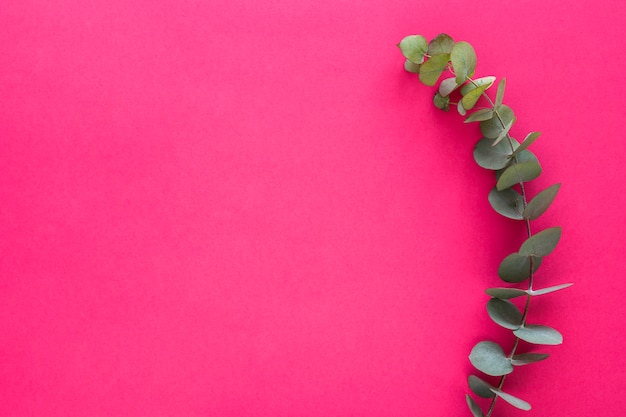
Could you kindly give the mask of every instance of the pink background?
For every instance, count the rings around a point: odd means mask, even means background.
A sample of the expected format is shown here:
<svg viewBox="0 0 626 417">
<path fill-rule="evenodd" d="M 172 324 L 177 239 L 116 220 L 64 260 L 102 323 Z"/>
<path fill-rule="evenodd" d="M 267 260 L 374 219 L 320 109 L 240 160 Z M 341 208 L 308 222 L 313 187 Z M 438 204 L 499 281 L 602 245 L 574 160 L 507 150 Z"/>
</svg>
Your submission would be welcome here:
<svg viewBox="0 0 626 417">
<path fill-rule="evenodd" d="M 544 133 L 533 147 L 544 167 L 544 175 L 529 186 L 532 194 L 555 182 L 564 182 L 557 201 L 534 228 L 563 225 L 563 239 L 537 275 L 539 287 L 573 281 L 573 288 L 533 302 L 530 320 L 559 328 L 566 343 L 539 350 L 553 354 L 547 362 L 516 370 L 505 388 L 534 405 L 530 415 L 499 403 L 497 416 L 617 416 L 626 411 L 625 290 L 624 95 L 626 2 L 601 0 L 442 2 L 317 0 L 232 1 L 4 0 L 0 17 L 0 416 L 469 416 L 464 399 L 471 347 L 481 339 L 496 339 L 508 349 L 513 340 L 486 317 L 484 288 L 500 284 L 495 272 L 501 258 L 517 249 L 523 238 L 521 226 L 496 215 L 486 201 L 494 177 L 474 164 L 470 153 L 479 136 L 476 125 L 464 125 L 457 115 L 441 113 L 431 106 L 431 90 L 403 71 L 397 43 L 407 34 L 420 33 L 430 38 L 444 31 L 475 46 L 479 59 L 477 75 L 507 76 L 507 100 L 519 116 L 513 134 L 520 138 L 533 129 Z"/>
</svg>

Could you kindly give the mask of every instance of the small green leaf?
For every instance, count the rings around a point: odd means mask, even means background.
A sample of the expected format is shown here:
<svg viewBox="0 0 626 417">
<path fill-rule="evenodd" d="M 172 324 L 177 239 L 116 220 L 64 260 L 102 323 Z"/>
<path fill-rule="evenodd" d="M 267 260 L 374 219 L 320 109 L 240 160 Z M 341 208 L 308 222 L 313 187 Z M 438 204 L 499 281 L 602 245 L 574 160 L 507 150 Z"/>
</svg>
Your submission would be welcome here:
<svg viewBox="0 0 626 417">
<path fill-rule="evenodd" d="M 468 83 L 463 86 L 460 91 L 462 95 L 467 95 L 470 91 L 486 85 L 488 89 L 492 85 L 496 78 L 495 76 L 487 76 L 476 79 L 472 80 Z"/>
<path fill-rule="evenodd" d="M 567 284 L 562 284 L 545 288 L 543 289 L 536 290 L 532 290 L 530 291 L 530 295 L 535 296 L 542 295 L 558 291 L 569 287 L 573 285 L 573 283 L 565 283 Z"/>
<path fill-rule="evenodd" d="M 523 354 L 519 354 L 513 356 L 511 361 L 514 366 L 521 366 L 541 361 L 547 359 L 549 356 L 549 354 L 531 353 L 525 353 Z"/>
<path fill-rule="evenodd" d="M 508 165 L 510 161 L 509 157 L 512 152 L 511 145 L 508 143 L 502 142 L 496 146 L 492 146 L 492 140 L 487 138 L 483 138 L 478 141 L 474 148 L 473 156 L 477 164 L 483 168 L 494 170 L 502 169 Z M 514 148 L 519 144 L 513 140 L 512 143 Z"/>
<path fill-rule="evenodd" d="M 479 87 L 474 89 L 473 89 L 463 96 L 462 101 L 463 107 L 467 110 L 471 110 L 475 105 L 480 98 L 483 93 L 490 85 L 483 85 Z"/>
<path fill-rule="evenodd" d="M 459 86 L 456 82 L 456 79 L 453 77 L 445 79 L 440 83 L 439 88 L 439 94 L 444 97 L 448 96 L 449 95 Z"/>
<path fill-rule="evenodd" d="M 553 227 L 544 230 L 528 238 L 521 246 L 519 252 L 520 256 L 534 256 L 543 257 L 549 254 L 554 250 L 560 239 L 562 230 L 561 227 Z"/>
<path fill-rule="evenodd" d="M 530 181 L 537 178 L 541 174 L 542 170 L 541 166 L 537 162 L 531 161 L 523 162 L 513 164 L 505 169 L 499 178 L 496 185 L 497 189 L 501 191 L 502 190 L 510 187 L 518 183 Z"/>
<path fill-rule="evenodd" d="M 501 106 L 503 102 L 503 100 L 506 84 L 506 78 L 502 78 L 498 85 L 496 97 L 495 102 L 495 106 L 496 108 Z"/>
<path fill-rule="evenodd" d="M 461 101 L 459 101 L 457 105 L 457 109 L 458 113 L 462 116 L 465 116 L 467 112 L 463 106 Z"/>
<path fill-rule="evenodd" d="M 466 123 L 477 122 L 488 120 L 492 118 L 494 114 L 492 110 L 490 109 L 481 109 L 476 111 L 466 118 L 464 122 Z"/>
<path fill-rule="evenodd" d="M 491 119 L 484 121 L 480 123 L 480 128 L 483 136 L 492 139 L 496 139 L 500 135 L 504 128 L 501 123 L 498 117 L 495 117 Z M 505 105 L 498 106 L 496 109 L 505 126 L 511 122 L 514 118 L 514 114 L 511 108 Z"/>
<path fill-rule="evenodd" d="M 527 402 L 507 393 L 504 392 L 499 389 L 495 388 L 491 388 L 491 391 L 499 397 L 511 405 L 517 408 L 525 411 L 529 411 L 531 409 L 531 405 Z"/>
<path fill-rule="evenodd" d="M 531 258 L 527 256 L 522 256 L 517 253 L 513 253 L 505 258 L 500 265 L 498 269 L 498 274 L 501 279 L 506 282 L 513 283 L 521 282 L 529 278 L 530 274 L 530 270 Z M 541 264 L 543 258 L 537 257 L 533 258 L 533 273 L 537 270 Z"/>
<path fill-rule="evenodd" d="M 450 54 L 454 45 L 454 41 L 449 35 L 445 34 L 440 34 L 430 41 L 428 47 L 428 55 L 446 54 Z"/>
<path fill-rule="evenodd" d="M 496 343 L 488 341 L 482 341 L 475 345 L 469 356 L 470 361 L 474 367 L 488 375 L 495 376 L 499 376 L 509 374 L 514 370 L 510 360 L 506 356 L 502 348 Z"/>
<path fill-rule="evenodd" d="M 541 325 L 525 325 L 514 331 L 513 332 L 517 337 L 529 343 L 547 345 L 557 345 L 563 343 L 563 337 L 558 331 L 550 327 Z"/>
<path fill-rule="evenodd" d="M 435 107 L 445 111 L 449 111 L 449 106 L 450 98 L 448 97 L 443 97 L 438 93 L 437 92 L 434 96 L 433 100 Z"/>
<path fill-rule="evenodd" d="M 422 64 L 420 66 L 419 78 L 422 83 L 428 86 L 434 86 L 442 73 L 445 69 L 450 59 L 450 54 L 439 54 L 432 56 Z"/>
<path fill-rule="evenodd" d="M 408 72 L 412 73 L 419 74 L 420 65 L 418 64 L 416 64 L 407 59 L 406 58 L 404 65 L 404 69 Z"/>
<path fill-rule="evenodd" d="M 498 298 L 491 298 L 487 304 L 488 313 L 490 317 L 494 322 L 503 327 L 512 330 L 518 329 L 521 325 L 522 321 L 522 314 L 514 304 L 507 300 L 503 300 Z"/>
<path fill-rule="evenodd" d="M 534 220 L 541 216 L 547 209 L 551 204 L 555 198 L 560 188 L 561 184 L 557 183 L 549 187 L 538 194 L 529 202 L 526 208 L 523 213 L 523 218 L 530 220 Z"/>
<path fill-rule="evenodd" d="M 456 76 L 457 84 L 463 84 L 468 78 L 473 76 L 476 66 L 477 61 L 475 51 L 473 47 L 469 43 L 461 41 L 454 44 L 454 45 L 450 54 L 450 59 Z"/>
<path fill-rule="evenodd" d="M 515 288 L 505 288 L 500 287 L 496 288 L 488 288 L 485 292 L 489 295 L 496 298 L 506 300 L 504 299 L 509 299 L 528 295 L 527 291 Z"/>
<path fill-rule="evenodd" d="M 541 134 L 540 132 L 530 132 L 526 137 L 519 148 L 511 155 L 512 158 L 516 156 L 521 152 L 528 148 Z"/>
<path fill-rule="evenodd" d="M 402 40 L 398 45 L 401 50 L 404 57 L 415 64 L 419 64 L 423 63 L 428 50 L 428 44 L 426 38 L 420 35 L 411 35 L 402 39 Z"/>
<path fill-rule="evenodd" d="M 512 126 L 515 122 L 516 120 L 515 116 L 510 122 L 505 125 L 505 127 L 494 141 L 492 145 L 492 146 L 496 146 L 499 143 L 506 137 L 507 137 Z"/>
<path fill-rule="evenodd" d="M 494 387 L 480 378 L 474 375 L 470 375 L 468 378 L 468 384 L 471 390 L 477 395 L 483 398 L 491 398 L 495 397 L 495 393 L 492 390 Z"/>
<path fill-rule="evenodd" d="M 522 220 L 523 202 L 523 197 L 516 191 L 510 188 L 500 191 L 499 191 L 494 187 L 488 195 L 488 199 L 493 209 L 498 213 L 505 217 L 516 220 Z"/>
<path fill-rule="evenodd" d="M 472 413 L 473 417 L 484 417 L 484 414 L 476 402 L 467 394 L 466 395 L 466 401 L 470 410 Z"/>
</svg>

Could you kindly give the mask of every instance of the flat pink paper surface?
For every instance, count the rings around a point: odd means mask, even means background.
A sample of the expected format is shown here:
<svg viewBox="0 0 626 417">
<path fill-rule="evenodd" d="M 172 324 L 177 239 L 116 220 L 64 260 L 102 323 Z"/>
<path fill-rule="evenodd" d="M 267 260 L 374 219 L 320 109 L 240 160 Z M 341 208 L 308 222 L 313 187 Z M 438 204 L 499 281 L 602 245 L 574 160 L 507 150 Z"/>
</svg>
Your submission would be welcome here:
<svg viewBox="0 0 626 417">
<path fill-rule="evenodd" d="M 534 405 L 530 415 L 499 402 L 494 416 L 621 416 L 626 410 L 626 339 L 621 327 L 626 316 L 624 128 L 626 3 L 619 1 L 488 1 L 478 2 L 351 1 L 22 0 L 4 2 L 0 11 L 0 416 L 469 416 L 465 401 L 469 351 L 478 340 L 494 339 L 509 350 L 513 339 L 486 316 L 484 288 L 501 285 L 495 271 L 500 261 L 523 242 L 523 227 L 494 213 L 486 200 L 494 177 L 474 164 L 471 150 L 480 136 L 477 126 L 464 124 L 458 115 L 437 111 L 431 104 L 432 91 L 403 70 L 397 43 L 407 34 L 419 33 L 431 38 L 443 31 L 474 44 L 478 55 L 478 74 L 508 78 L 506 101 L 519 117 L 512 134 L 520 139 L 534 129 L 544 134 L 533 146 L 545 173 L 528 187 L 531 195 L 556 182 L 563 182 L 557 201 L 533 227 L 563 226 L 563 239 L 536 276 L 538 288 L 573 281 L 575 287 L 533 301 L 529 321 L 554 326 L 564 334 L 564 345 L 537 350 L 552 354 L 546 362 L 517 369 L 504 388 Z"/>
</svg>

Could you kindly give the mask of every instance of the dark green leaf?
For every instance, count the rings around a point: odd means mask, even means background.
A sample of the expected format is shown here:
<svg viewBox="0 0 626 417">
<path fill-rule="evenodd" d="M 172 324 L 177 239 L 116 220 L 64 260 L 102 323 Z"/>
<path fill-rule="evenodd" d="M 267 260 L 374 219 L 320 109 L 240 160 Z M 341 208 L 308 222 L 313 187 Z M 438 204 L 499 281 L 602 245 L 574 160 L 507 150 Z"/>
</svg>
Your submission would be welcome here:
<svg viewBox="0 0 626 417">
<path fill-rule="evenodd" d="M 501 299 L 509 299 L 528 295 L 527 291 L 515 288 L 502 288 L 488 288 L 486 291 L 487 294 L 493 297 Z"/>
<path fill-rule="evenodd" d="M 507 375 L 513 371 L 513 367 L 510 361 L 506 356 L 502 348 L 496 343 L 488 341 L 482 341 L 475 345 L 469 356 L 470 361 L 474 367 L 488 375 L 495 376 Z"/>
<path fill-rule="evenodd" d="M 526 208 L 523 213 L 523 216 L 525 219 L 534 220 L 541 216 L 547 209 L 551 204 L 555 198 L 560 188 L 561 184 L 557 183 L 549 187 L 538 194 L 529 202 Z"/>
<path fill-rule="evenodd" d="M 513 365 L 518 366 L 526 365 L 544 360 L 548 358 L 550 354 L 530 353 L 514 355 L 511 361 Z"/>
<path fill-rule="evenodd" d="M 405 59 L 404 67 L 407 72 L 416 73 L 414 74 L 419 74 L 420 65 L 418 64 L 416 64 L 407 59 L 406 61 Z"/>
<path fill-rule="evenodd" d="M 505 138 L 507 137 L 512 126 L 515 122 L 517 118 L 513 118 L 510 122 L 506 124 L 504 128 L 500 133 L 491 146 L 495 146 L 499 143 Z"/>
<path fill-rule="evenodd" d="M 517 253 L 513 253 L 505 258 L 500 265 L 498 269 L 498 274 L 501 279 L 506 282 L 515 283 L 521 282 L 530 277 L 530 270 L 531 258 L 527 256 L 522 256 Z M 533 273 L 537 270 L 541 264 L 543 258 L 537 257 L 533 257 Z"/>
<path fill-rule="evenodd" d="M 491 398 L 495 397 L 495 393 L 491 392 L 494 387 L 480 378 L 474 375 L 470 375 L 468 378 L 468 384 L 471 390 L 477 395 L 483 398 Z"/>
<path fill-rule="evenodd" d="M 433 101 L 434 105 L 438 108 L 445 111 L 449 111 L 449 106 L 450 98 L 448 97 L 443 97 L 438 93 L 437 92 L 434 96 Z"/>
<path fill-rule="evenodd" d="M 511 155 L 512 151 L 511 147 L 515 148 L 519 145 L 517 141 L 513 140 L 510 144 L 506 142 L 502 142 L 492 147 L 493 140 L 487 138 L 483 138 L 478 141 L 474 148 L 473 156 L 478 165 L 486 169 L 498 170 L 507 166 L 510 162 L 509 156 Z"/>
<path fill-rule="evenodd" d="M 482 411 L 476 402 L 467 394 L 466 395 L 466 400 L 469 408 L 472 413 L 473 417 L 484 417 L 484 415 Z"/>
<path fill-rule="evenodd" d="M 454 44 L 454 45 L 450 54 L 450 58 L 454 72 L 456 76 L 457 84 L 463 84 L 468 78 L 473 76 L 476 66 L 476 55 L 473 47 L 469 43 L 461 41 Z"/>
<path fill-rule="evenodd" d="M 541 133 L 539 132 L 530 132 L 526 137 L 519 148 L 513 154 L 511 157 L 517 156 L 519 153 L 526 149 L 539 137 Z"/>
<path fill-rule="evenodd" d="M 463 86 L 460 91 L 462 95 L 466 95 L 473 90 L 478 88 L 484 86 L 490 87 L 493 83 L 497 77 L 492 76 L 488 76 L 472 80 L 468 83 Z"/>
<path fill-rule="evenodd" d="M 454 77 L 445 79 L 440 83 L 439 88 L 439 93 L 442 97 L 446 97 L 452 93 L 458 86 Z"/>
<path fill-rule="evenodd" d="M 523 198 L 518 192 L 510 188 L 500 191 L 499 191 L 494 187 L 488 195 L 488 199 L 491 205 L 496 212 L 508 218 L 516 220 L 522 220 Z"/>
<path fill-rule="evenodd" d="M 513 164 L 505 169 L 498 180 L 496 186 L 498 190 L 503 190 L 521 182 L 526 182 L 538 178 L 542 171 L 541 167 L 537 162 L 531 161 L 523 162 Z"/>
<path fill-rule="evenodd" d="M 492 388 L 491 391 L 495 393 L 499 397 L 511 405 L 517 408 L 522 410 L 527 411 L 531 409 L 531 405 L 527 402 L 507 393 L 504 392 L 496 388 Z"/>
<path fill-rule="evenodd" d="M 506 79 L 502 78 L 498 85 L 497 93 L 495 101 L 495 106 L 496 108 L 501 106 L 503 102 L 503 100 L 506 84 Z"/>
<path fill-rule="evenodd" d="M 503 327 L 512 330 L 517 329 L 521 326 L 522 318 L 522 314 L 514 304 L 507 300 L 503 300 L 498 298 L 491 298 L 487 304 L 488 314 L 493 321 Z"/>
<path fill-rule="evenodd" d="M 565 283 L 567 284 L 562 284 L 545 288 L 543 289 L 536 290 L 532 290 L 530 291 L 530 295 L 535 296 L 542 295 L 558 291 L 569 287 L 573 285 L 572 283 Z"/>
<path fill-rule="evenodd" d="M 428 54 L 432 56 L 432 55 L 443 54 L 450 54 L 454 45 L 454 41 L 449 35 L 445 34 L 440 34 L 430 41 L 428 48 Z"/>
<path fill-rule="evenodd" d="M 561 235 L 561 227 L 553 227 L 544 230 L 527 239 L 520 248 L 519 253 L 522 256 L 534 256 L 543 257 L 549 254 L 554 250 L 560 239 Z"/>
<path fill-rule="evenodd" d="M 517 337 L 529 343 L 547 345 L 557 345 L 562 343 L 563 339 L 562 335 L 556 330 L 550 327 L 541 325 L 525 325 L 514 331 L 513 332 Z"/>
<path fill-rule="evenodd" d="M 490 109 L 480 109 L 473 113 L 465 119 L 465 123 L 476 122 L 478 122 L 488 120 L 492 118 L 493 116 L 493 111 Z"/>
<path fill-rule="evenodd" d="M 504 129 L 504 127 L 514 119 L 514 114 L 511 108 L 505 105 L 503 105 L 497 108 L 498 113 L 502 119 L 502 124 L 497 116 L 489 120 L 481 122 L 480 126 L 483 136 L 492 139 L 496 139 Z"/>
<path fill-rule="evenodd" d="M 418 35 L 411 35 L 404 38 L 398 45 L 402 52 L 405 58 L 412 62 L 416 64 L 420 64 L 424 62 L 425 56 L 428 50 L 428 43 L 425 37 Z"/>
<path fill-rule="evenodd" d="M 442 73 L 445 69 L 450 59 L 450 54 L 439 54 L 437 55 L 433 55 L 420 66 L 419 78 L 422 83 L 428 86 L 434 86 Z"/>
</svg>

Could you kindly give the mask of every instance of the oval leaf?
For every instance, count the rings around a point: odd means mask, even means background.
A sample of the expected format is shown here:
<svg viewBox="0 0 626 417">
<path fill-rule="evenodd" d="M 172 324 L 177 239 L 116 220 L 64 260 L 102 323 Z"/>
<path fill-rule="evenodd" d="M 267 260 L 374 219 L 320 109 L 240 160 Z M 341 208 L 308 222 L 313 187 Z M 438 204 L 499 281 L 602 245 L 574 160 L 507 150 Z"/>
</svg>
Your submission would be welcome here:
<svg viewBox="0 0 626 417">
<path fill-rule="evenodd" d="M 445 97 L 451 94 L 458 86 L 454 77 L 445 79 L 440 83 L 439 88 L 439 94 L 444 97 Z"/>
<path fill-rule="evenodd" d="M 513 330 L 520 328 L 522 320 L 522 314 L 514 304 L 507 300 L 503 300 L 498 298 L 492 298 L 487 304 L 488 314 L 493 321 L 502 327 Z"/>
<path fill-rule="evenodd" d="M 528 295 L 527 291 L 515 288 L 504 288 L 498 287 L 500 288 L 488 288 L 485 292 L 492 297 L 497 298 L 504 300 L 518 297 Z"/>
<path fill-rule="evenodd" d="M 454 44 L 454 45 L 450 54 L 450 59 L 456 76 L 457 84 L 463 84 L 468 78 L 473 76 L 476 66 L 476 56 L 474 48 L 469 43 L 461 41 Z"/>
<path fill-rule="evenodd" d="M 517 253 L 513 253 L 505 258 L 500 265 L 498 269 L 498 274 L 501 279 L 506 282 L 513 283 L 521 282 L 529 278 L 531 261 L 530 257 L 526 256 L 522 256 Z M 537 270 L 541 264 L 543 258 L 535 257 L 532 259 L 533 269 L 533 273 Z"/>
<path fill-rule="evenodd" d="M 502 142 L 495 146 L 492 146 L 493 142 L 491 139 L 483 138 L 478 141 L 474 148 L 473 156 L 478 165 L 486 169 L 498 170 L 507 166 L 510 161 L 509 157 L 513 151 L 511 148 L 515 149 L 519 144 L 513 140 L 512 145 L 508 143 Z"/>
<path fill-rule="evenodd" d="M 402 40 L 398 45 L 402 52 L 405 58 L 412 62 L 416 64 L 420 64 L 424 62 L 424 58 L 428 50 L 428 43 L 426 38 L 420 35 L 411 35 L 402 39 Z"/>
<path fill-rule="evenodd" d="M 501 106 L 503 102 L 503 100 L 506 84 L 506 79 L 503 78 L 498 84 L 497 92 L 495 102 L 495 106 L 496 108 Z"/>
<path fill-rule="evenodd" d="M 529 411 L 531 409 L 531 405 L 527 402 L 516 397 L 510 394 L 504 392 L 496 388 L 490 389 L 499 397 L 511 405 L 517 408 L 525 411 Z"/>
<path fill-rule="evenodd" d="M 474 375 L 470 375 L 468 378 L 468 384 L 471 390 L 477 395 L 483 398 L 491 398 L 495 397 L 495 393 L 491 392 L 494 387 L 480 378 Z"/>
<path fill-rule="evenodd" d="M 498 117 L 495 117 L 491 119 L 480 123 L 480 128 L 483 136 L 492 139 L 496 139 L 501 133 L 504 129 Z M 509 124 L 514 118 L 514 114 L 511 108 L 505 105 L 503 105 L 499 107 L 498 106 L 497 111 L 505 126 Z"/>
<path fill-rule="evenodd" d="M 466 395 L 466 400 L 469 408 L 472 413 L 473 417 L 484 417 L 484 415 L 482 411 L 476 402 L 467 394 Z"/>
<path fill-rule="evenodd" d="M 434 96 L 433 101 L 434 105 L 438 108 L 445 111 L 449 111 L 449 106 L 450 98 L 446 96 L 446 97 L 441 96 L 438 92 Z"/>
<path fill-rule="evenodd" d="M 507 375 L 513 371 L 513 367 L 510 361 L 506 356 L 502 348 L 496 343 L 488 341 L 482 341 L 475 345 L 469 356 L 470 361 L 474 367 L 488 375 L 495 376 Z"/>
<path fill-rule="evenodd" d="M 544 230 L 527 239 L 520 248 L 519 253 L 522 256 L 535 256 L 542 257 L 548 255 L 554 250 L 560 239 L 561 235 L 561 227 L 553 227 Z"/>
<path fill-rule="evenodd" d="M 422 64 L 420 66 L 419 78 L 422 83 L 428 86 L 434 86 L 442 73 L 445 69 L 448 63 L 450 58 L 450 54 L 440 54 L 432 56 Z"/>
<path fill-rule="evenodd" d="M 505 217 L 516 220 L 522 220 L 523 204 L 523 197 L 516 191 L 510 188 L 500 191 L 497 190 L 497 188 L 493 188 L 489 194 L 488 199 L 493 209 L 498 213 Z"/>
<path fill-rule="evenodd" d="M 473 89 L 463 96 L 461 102 L 465 110 L 471 110 L 475 105 L 481 96 L 484 92 L 490 85 L 483 85 L 477 88 Z"/>
<path fill-rule="evenodd" d="M 529 343 L 547 345 L 557 345 L 563 343 L 563 338 L 560 332 L 550 327 L 541 325 L 526 325 L 521 327 L 513 332 L 517 337 Z"/>
<path fill-rule="evenodd" d="M 526 208 L 523 213 L 523 218 L 530 220 L 534 220 L 541 216 L 547 209 L 551 204 L 555 198 L 560 188 L 561 184 L 557 183 L 549 187 L 538 194 L 529 202 Z"/>
<path fill-rule="evenodd" d="M 496 186 L 498 190 L 503 190 L 521 182 L 526 182 L 538 178 L 542 171 L 541 167 L 537 162 L 531 161 L 523 162 L 513 164 L 504 170 L 497 182 Z"/>
<path fill-rule="evenodd" d="M 450 54 L 454 45 L 454 41 L 449 35 L 445 34 L 440 34 L 430 41 L 428 47 L 428 55 L 446 54 Z"/>
<path fill-rule="evenodd" d="M 549 356 L 549 354 L 531 353 L 527 353 L 523 354 L 514 355 L 511 361 L 514 366 L 521 366 L 541 361 L 547 359 Z"/>
<path fill-rule="evenodd" d="M 476 111 L 467 117 L 464 122 L 467 123 L 484 121 L 493 118 L 494 112 L 490 109 L 481 109 Z"/>
<path fill-rule="evenodd" d="M 553 292 L 558 291 L 562 289 L 567 288 L 573 285 L 573 283 L 566 283 L 538 290 L 531 290 L 529 294 L 533 296 L 547 294 Z"/>
<path fill-rule="evenodd" d="M 416 64 L 407 59 L 406 58 L 404 65 L 404 69 L 408 72 L 412 73 L 419 74 L 419 70 L 420 66 L 419 64 Z"/>
<path fill-rule="evenodd" d="M 468 83 L 463 86 L 461 90 L 461 94 L 464 95 L 468 94 L 471 91 L 479 87 L 486 86 L 490 87 L 495 81 L 496 77 L 494 76 L 487 76 L 472 80 Z"/>
</svg>

